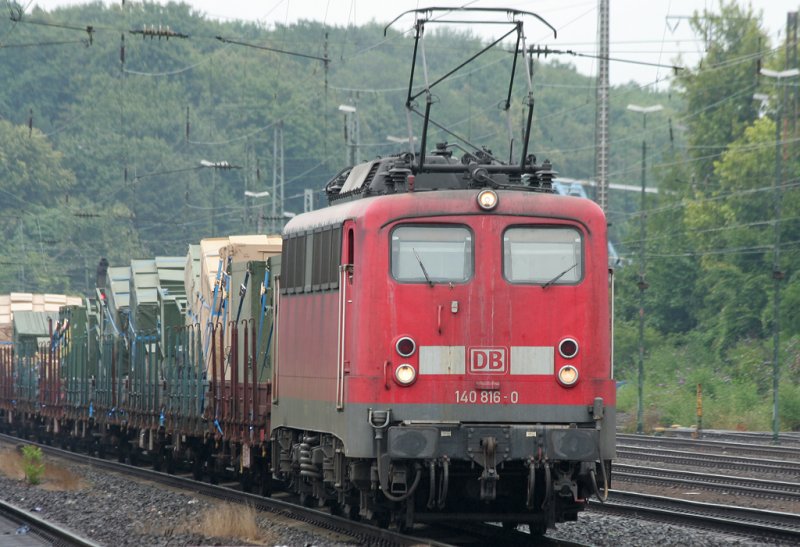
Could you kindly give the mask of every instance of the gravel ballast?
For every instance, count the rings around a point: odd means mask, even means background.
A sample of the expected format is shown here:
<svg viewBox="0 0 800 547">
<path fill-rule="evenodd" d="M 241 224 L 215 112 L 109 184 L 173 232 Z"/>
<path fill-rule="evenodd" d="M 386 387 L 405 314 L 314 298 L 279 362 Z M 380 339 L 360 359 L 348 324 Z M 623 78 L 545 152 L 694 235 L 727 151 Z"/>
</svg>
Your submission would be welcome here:
<svg viewBox="0 0 800 547">
<path fill-rule="evenodd" d="M 353 545 L 346 537 L 325 533 L 299 522 L 269 513 L 257 513 L 253 518 L 258 526 L 256 534 L 212 536 L 208 531 L 209 514 L 242 511 L 223 507 L 222 503 L 205 497 L 177 491 L 149 482 L 129 478 L 117 473 L 99 471 L 87 465 L 52 460 L 47 457 L 48 467 L 58 469 L 61 480 L 46 477 L 41 485 L 31 487 L 22 478 L 19 470 L 10 473 L 5 465 L 0 477 L 0 497 L 49 521 L 60 523 L 102 545 L 117 547 L 130 546 L 237 545 Z M 557 530 L 550 530 L 547 535 L 552 538 L 599 546 L 702 545 L 706 546 L 759 545 L 752 540 L 708 531 L 601 514 L 590 510 L 579 515 L 579 521 L 559 524 Z M 14 453 L 13 449 L 0 449 L 0 459 L 8 460 Z M 72 475 L 72 480 L 64 482 L 63 475 Z"/>
<path fill-rule="evenodd" d="M 49 467 L 58 468 L 58 476 L 71 475 L 78 478 L 78 484 L 62 490 L 58 480 L 49 480 L 47 473 L 42 484 L 33 487 L 18 477 L 0 474 L 0 496 L 5 500 L 46 520 L 61 524 L 101 545 L 117 547 L 132 546 L 241 545 L 349 545 L 347 538 L 312 531 L 303 523 L 270 513 L 256 513 L 257 534 L 212 536 L 207 529 L 215 513 L 227 520 L 244 511 L 231 508 L 216 500 L 169 489 L 151 482 L 132 479 L 120 474 L 97 470 L 87 465 L 62 462 L 55 463 L 49 457 L 44 460 Z M 0 459 L 13 458 L 13 450 L 0 450 Z"/>
</svg>

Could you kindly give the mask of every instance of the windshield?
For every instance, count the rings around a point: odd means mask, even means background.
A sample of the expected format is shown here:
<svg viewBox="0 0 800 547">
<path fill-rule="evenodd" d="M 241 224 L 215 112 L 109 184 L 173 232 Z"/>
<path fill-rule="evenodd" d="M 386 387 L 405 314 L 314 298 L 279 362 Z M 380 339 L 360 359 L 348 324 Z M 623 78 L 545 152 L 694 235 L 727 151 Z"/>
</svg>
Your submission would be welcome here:
<svg viewBox="0 0 800 547">
<path fill-rule="evenodd" d="M 582 237 L 578 230 L 571 228 L 515 227 L 507 229 L 503 237 L 504 273 L 507 280 L 514 283 L 530 283 L 548 285 L 575 284 L 581 280 L 583 275 L 582 254 Z"/>
<path fill-rule="evenodd" d="M 429 226 L 401 226 L 394 229 L 391 236 L 391 267 L 392 275 L 397 281 L 414 283 L 455 282 L 464 282 L 470 279 L 473 271 L 472 254 L 472 234 L 465 226 Z"/>
</svg>

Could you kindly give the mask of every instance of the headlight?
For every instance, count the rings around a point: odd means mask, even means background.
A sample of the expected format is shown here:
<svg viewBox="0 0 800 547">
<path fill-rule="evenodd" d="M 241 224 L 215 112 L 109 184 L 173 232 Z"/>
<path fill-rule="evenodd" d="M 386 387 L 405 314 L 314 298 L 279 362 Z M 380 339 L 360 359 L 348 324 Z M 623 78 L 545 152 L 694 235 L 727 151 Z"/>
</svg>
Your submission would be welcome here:
<svg viewBox="0 0 800 547">
<path fill-rule="evenodd" d="M 408 364 L 400 364 L 395 371 L 395 379 L 399 384 L 403 386 L 407 386 L 411 384 L 415 381 L 416 377 L 416 371 L 412 365 Z"/>
<path fill-rule="evenodd" d="M 564 365 L 559 369 L 557 377 L 559 382 L 566 387 L 570 387 L 574 385 L 578 381 L 579 375 L 577 368 L 571 365 Z"/>
<path fill-rule="evenodd" d="M 480 207 L 485 210 L 491 210 L 495 208 L 498 202 L 498 197 L 496 193 L 492 190 L 487 189 L 482 191 L 477 195 L 477 200 Z"/>
</svg>

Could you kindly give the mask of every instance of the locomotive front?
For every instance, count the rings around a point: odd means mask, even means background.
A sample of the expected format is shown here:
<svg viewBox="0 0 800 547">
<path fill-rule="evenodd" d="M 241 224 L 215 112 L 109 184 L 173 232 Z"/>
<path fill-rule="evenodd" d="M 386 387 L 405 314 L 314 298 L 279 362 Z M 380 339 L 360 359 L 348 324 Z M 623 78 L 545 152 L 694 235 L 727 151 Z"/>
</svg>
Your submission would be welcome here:
<svg viewBox="0 0 800 547">
<path fill-rule="evenodd" d="M 615 391 L 611 375 L 610 348 L 609 281 L 605 218 L 597 206 L 588 200 L 545 194 L 487 190 L 407 194 L 385 201 L 363 218 L 364 265 L 359 289 L 352 292 L 351 330 L 363 334 L 352 348 L 351 372 L 346 379 L 350 403 L 358 407 L 370 426 L 381 490 L 395 501 L 417 497 L 415 520 L 476 517 L 545 528 L 558 521 L 574 519 L 590 495 L 607 489 L 611 460 L 614 455 Z"/>
</svg>

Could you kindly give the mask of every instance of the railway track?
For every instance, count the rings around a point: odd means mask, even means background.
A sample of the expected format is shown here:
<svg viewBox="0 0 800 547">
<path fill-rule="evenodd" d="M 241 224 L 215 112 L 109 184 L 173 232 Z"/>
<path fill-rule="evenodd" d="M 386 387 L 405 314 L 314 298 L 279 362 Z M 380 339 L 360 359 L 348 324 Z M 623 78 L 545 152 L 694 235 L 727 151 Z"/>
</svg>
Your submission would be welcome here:
<svg viewBox="0 0 800 547">
<path fill-rule="evenodd" d="M 308 524 L 312 526 L 349 537 L 358 544 L 391 546 L 424 545 L 438 546 L 453 545 L 483 545 L 492 544 L 515 545 L 530 545 L 532 538 L 527 531 L 520 529 L 506 529 L 489 523 L 471 522 L 460 523 L 456 526 L 448 525 L 418 525 L 412 530 L 400 532 L 383 529 L 367 523 L 358 522 L 333 515 L 326 511 L 303 506 L 289 494 L 277 493 L 268 498 L 244 492 L 235 488 L 237 482 L 214 484 L 200 482 L 191 478 L 191 473 L 173 475 L 154 471 L 150 469 L 98 458 L 45 445 L 26 441 L 40 447 L 45 454 L 76 463 L 87 464 L 101 470 L 118 472 L 133 477 L 157 483 L 161 485 L 190 492 L 230 503 L 247 505 L 261 511 L 265 511 Z M 582 544 L 543 537 L 537 544 L 576 547 L 582 547 Z M 0 441 L 19 443 L 20 438 L 0 434 Z"/>
<path fill-rule="evenodd" d="M 65 528 L 42 519 L 33 514 L 5 501 L 0 500 L 0 544 L 6 547 L 101 547 L 100 545 L 80 536 Z"/>
<path fill-rule="evenodd" d="M 617 443 L 617 457 L 621 459 L 647 461 L 655 461 L 677 465 L 685 465 L 699 467 L 712 467 L 772 474 L 778 474 L 787 476 L 800 477 L 800 463 L 795 461 L 779 460 L 769 460 L 762 458 L 754 458 L 681 450 L 666 449 L 649 446 L 622 444 Z"/>
<path fill-rule="evenodd" d="M 85 454 L 73 452 L 38 443 L 27 442 L 41 448 L 45 454 L 76 463 L 88 464 L 98 469 L 123 473 L 127 476 L 155 482 L 161 485 L 191 492 L 230 503 L 248 505 L 260 511 L 267 511 L 350 537 L 356 542 L 363 544 L 378 545 L 411 545 L 418 544 L 419 540 L 373 526 L 340 518 L 321 511 L 293 504 L 275 497 L 267 498 L 233 489 L 229 486 L 204 483 L 185 476 L 162 473 L 153 470 L 89 456 Z M 0 439 L 17 444 L 19 439 L 12 436 L 0 435 Z M 446 545 L 432 541 L 431 545 Z"/>
<path fill-rule="evenodd" d="M 687 448 L 699 451 L 705 450 L 733 455 L 766 457 L 782 459 L 797 460 L 800 452 L 800 445 L 791 445 L 781 446 L 748 442 L 735 442 L 731 440 L 717 440 L 684 438 L 680 437 L 648 436 L 625 434 L 617 434 L 617 442 L 632 446 L 641 446 L 671 448 Z"/>
<path fill-rule="evenodd" d="M 614 464 L 613 478 L 615 482 L 620 481 L 673 486 L 689 486 L 695 489 L 701 489 L 735 495 L 745 495 L 753 497 L 776 499 L 782 499 L 790 501 L 800 501 L 800 483 L 794 482 L 774 481 L 726 475 L 722 475 L 622 464 Z"/>
<path fill-rule="evenodd" d="M 800 544 L 800 515 L 795 514 L 689 501 L 659 496 L 612 490 L 607 501 L 602 503 L 591 500 L 589 510 L 630 517 L 645 518 L 658 521 L 717 530 L 721 532 L 745 536 L 763 541 L 767 540 L 789 544 Z"/>
<path fill-rule="evenodd" d="M 702 430 L 700 433 L 700 439 L 705 440 L 728 441 L 738 443 L 752 443 L 777 446 L 773 444 L 773 434 L 770 432 L 745 432 L 721 430 Z M 781 432 L 778 438 L 778 446 L 800 447 L 800 432 Z M 696 434 L 696 430 L 685 428 L 666 430 L 664 438 L 692 438 Z"/>
</svg>

